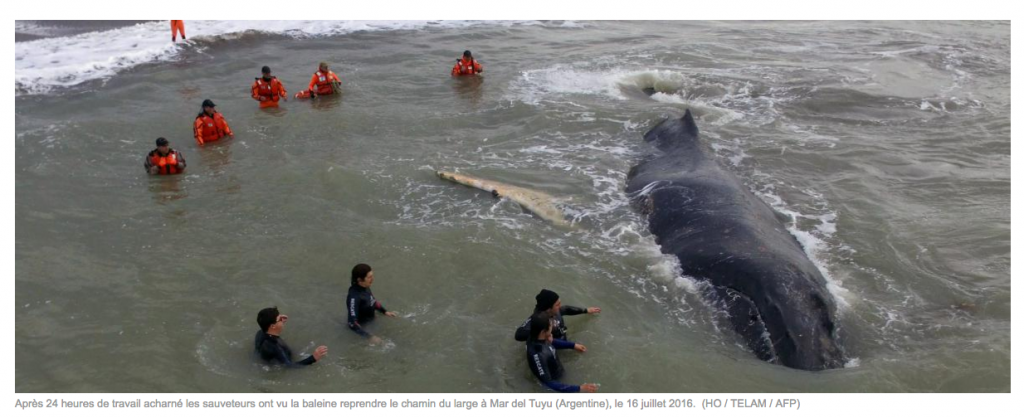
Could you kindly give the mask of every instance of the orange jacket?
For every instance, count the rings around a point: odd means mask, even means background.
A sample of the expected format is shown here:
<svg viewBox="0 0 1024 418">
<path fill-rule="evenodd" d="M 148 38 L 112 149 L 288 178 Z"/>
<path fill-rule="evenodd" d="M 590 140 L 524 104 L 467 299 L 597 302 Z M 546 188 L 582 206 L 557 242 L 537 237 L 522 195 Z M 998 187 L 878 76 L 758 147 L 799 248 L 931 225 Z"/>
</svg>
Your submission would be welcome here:
<svg viewBox="0 0 1024 418">
<path fill-rule="evenodd" d="M 474 59 L 467 60 L 463 59 L 457 59 L 456 63 L 452 70 L 452 76 L 469 75 L 480 73 L 483 71 L 482 65 Z"/>
<path fill-rule="evenodd" d="M 260 108 L 277 106 L 278 102 L 281 97 L 286 97 L 287 93 L 282 83 L 275 77 L 272 77 L 270 82 L 264 81 L 262 77 L 257 77 L 252 86 L 252 98 L 260 102 Z"/>
<path fill-rule="evenodd" d="M 310 92 L 314 92 L 318 95 L 328 95 L 334 93 L 332 85 L 332 81 L 337 81 L 340 85 L 341 81 L 333 71 L 328 70 L 326 74 L 320 71 L 313 74 L 308 88 Z"/>
<path fill-rule="evenodd" d="M 219 112 L 215 112 L 212 117 L 202 111 L 196 118 L 194 126 L 194 134 L 198 144 L 203 145 L 204 143 L 218 140 L 226 135 L 233 135 L 233 133 L 225 120 Z"/>
<path fill-rule="evenodd" d="M 149 153 L 145 166 L 147 170 L 155 166 L 160 168 L 158 174 L 163 175 L 170 175 L 177 174 L 184 171 L 183 167 L 180 171 L 177 167 L 178 162 L 185 163 L 185 161 L 176 150 L 170 149 L 166 156 L 161 156 L 157 150 L 154 150 Z"/>
</svg>

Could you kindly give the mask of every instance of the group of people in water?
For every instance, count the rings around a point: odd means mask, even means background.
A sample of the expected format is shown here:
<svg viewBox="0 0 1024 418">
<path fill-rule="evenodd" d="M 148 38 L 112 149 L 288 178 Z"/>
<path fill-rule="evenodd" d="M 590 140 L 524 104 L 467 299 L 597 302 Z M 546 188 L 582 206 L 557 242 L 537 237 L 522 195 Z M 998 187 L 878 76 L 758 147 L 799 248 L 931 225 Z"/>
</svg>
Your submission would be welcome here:
<svg viewBox="0 0 1024 418">
<path fill-rule="evenodd" d="M 556 350 L 571 349 L 584 354 L 587 350 L 586 346 L 569 340 L 564 316 L 601 313 L 598 307 L 581 308 L 563 305 L 558 294 L 544 288 L 537 296 L 533 314 L 515 330 L 514 339 L 525 343 L 527 362 L 531 371 L 546 387 L 559 392 L 597 392 L 597 384 L 568 385 L 559 381 L 564 374 L 564 369 Z M 281 313 L 277 307 L 268 307 L 259 311 L 256 319 L 259 326 L 254 342 L 255 351 L 262 360 L 290 367 L 311 365 L 328 354 L 327 346 L 317 346 L 307 358 L 295 361 L 292 350 L 280 336 L 289 317 Z M 392 318 L 397 317 L 396 312 L 387 310 L 370 290 L 375 275 L 368 264 L 359 264 L 352 268 L 351 281 L 346 300 L 347 324 L 351 330 L 374 345 L 379 344 L 382 340 L 365 329 L 362 325 L 374 320 L 377 312 Z M 226 137 L 233 138 L 234 134 L 224 117 L 216 109 L 216 105 L 210 98 L 202 101 L 202 111 L 196 116 L 193 127 L 195 139 L 199 147 Z M 166 138 L 161 137 L 156 140 L 156 148 L 145 157 L 144 166 L 148 173 L 154 175 L 173 175 L 183 173 L 187 166 L 184 156 L 172 148 Z M 251 87 L 251 97 L 259 103 L 260 108 L 278 107 L 281 100 L 287 101 L 288 97 L 284 84 L 273 75 L 269 66 L 262 66 L 262 76 L 256 78 Z M 294 98 L 301 99 L 340 94 L 341 79 L 329 68 L 329 63 L 320 62 L 317 70 L 312 76 L 307 89 L 295 94 Z M 481 74 L 484 68 L 467 49 L 451 70 L 451 76 L 468 76 Z M 171 21 L 173 42 L 179 34 L 185 39 L 183 21 Z"/>
<path fill-rule="evenodd" d="M 564 305 L 556 292 L 543 288 L 537 295 L 533 314 L 514 331 L 515 340 L 524 342 L 528 366 L 532 372 L 546 387 L 559 392 L 597 392 L 598 386 L 592 383 L 577 385 L 566 384 L 559 381 L 564 374 L 564 369 L 556 350 L 571 349 L 584 354 L 587 350 L 586 346 L 568 340 L 568 328 L 564 321 L 564 316 L 601 313 L 601 309 L 597 307 L 582 308 Z M 280 335 L 289 316 L 280 313 L 278 307 L 269 307 L 258 311 L 257 320 L 260 329 L 256 334 L 254 343 L 255 351 L 263 361 L 291 367 L 312 365 L 328 354 L 328 347 L 322 345 L 315 348 L 312 354 L 298 361 L 294 361 L 292 351 Z M 373 321 L 377 312 L 392 318 L 397 317 L 396 312 L 387 310 L 374 296 L 370 288 L 375 279 L 372 268 L 366 264 L 357 264 L 351 271 L 351 283 L 346 300 L 347 326 L 359 336 L 369 339 L 371 345 L 379 344 L 381 339 L 367 331 L 363 325 Z"/>
<path fill-rule="evenodd" d="M 196 117 L 193 125 L 194 137 L 199 147 L 226 137 L 233 138 L 234 134 L 223 115 L 217 111 L 215 103 L 209 99 L 202 101 L 202 110 Z M 155 175 L 169 175 L 182 173 L 186 167 L 185 159 L 180 152 L 169 147 L 169 141 L 162 137 L 156 140 L 157 147 L 146 156 L 144 166 L 148 173 Z M 261 109 L 279 107 L 279 101 L 287 101 L 287 92 L 283 83 L 273 75 L 270 66 L 263 66 L 261 70 L 262 76 L 256 78 L 251 87 L 251 97 L 258 102 Z M 307 99 L 337 94 L 341 93 L 341 80 L 329 67 L 328 63 L 320 62 L 317 71 L 313 73 L 307 89 L 295 94 L 296 99 Z M 452 69 L 451 76 L 464 76 L 477 75 L 483 73 L 483 66 L 472 55 L 471 51 L 465 50 L 461 59 L 457 59 Z M 179 29 L 184 40 L 184 27 L 182 21 L 172 21 L 172 37 Z M 180 28 L 173 22 L 180 22 Z"/>
</svg>

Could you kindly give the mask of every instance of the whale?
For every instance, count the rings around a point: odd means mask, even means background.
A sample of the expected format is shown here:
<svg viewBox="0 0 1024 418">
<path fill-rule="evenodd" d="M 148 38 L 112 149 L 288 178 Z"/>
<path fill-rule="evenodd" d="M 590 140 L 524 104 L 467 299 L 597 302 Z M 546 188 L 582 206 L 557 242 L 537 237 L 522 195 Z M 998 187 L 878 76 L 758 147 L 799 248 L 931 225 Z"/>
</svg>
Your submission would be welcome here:
<svg viewBox="0 0 1024 418">
<path fill-rule="evenodd" d="M 651 149 L 651 154 L 629 170 L 626 182 L 626 192 L 635 208 L 642 214 L 662 253 L 676 256 L 683 274 L 705 283 L 704 297 L 725 312 L 729 324 L 757 357 L 768 362 L 796 369 L 816 371 L 843 367 L 846 362 L 845 352 L 839 342 L 836 304 L 820 271 L 769 205 L 758 198 L 731 172 L 723 168 L 708 145 L 702 141 L 692 114 L 688 108 L 682 117 L 662 120 L 642 137 Z"/>
<path fill-rule="evenodd" d="M 442 179 L 488 192 L 498 198 L 506 198 L 518 204 L 526 210 L 541 218 L 550 222 L 556 226 L 568 229 L 574 228 L 573 224 L 567 220 L 562 210 L 556 205 L 557 199 L 550 195 L 536 190 L 504 183 L 497 181 L 479 178 L 468 174 L 444 171 L 436 171 L 436 175 Z"/>
</svg>

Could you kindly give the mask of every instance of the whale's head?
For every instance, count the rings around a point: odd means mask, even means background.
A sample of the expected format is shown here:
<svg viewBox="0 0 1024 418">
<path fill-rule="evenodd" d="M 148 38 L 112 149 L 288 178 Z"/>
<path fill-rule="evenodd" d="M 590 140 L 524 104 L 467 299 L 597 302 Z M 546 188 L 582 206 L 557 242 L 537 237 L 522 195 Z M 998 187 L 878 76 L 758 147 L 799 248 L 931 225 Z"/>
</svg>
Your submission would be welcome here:
<svg viewBox="0 0 1024 418">
<path fill-rule="evenodd" d="M 784 300 L 775 303 L 787 305 L 777 313 L 780 319 L 769 332 L 777 361 L 784 366 L 806 370 L 820 370 L 844 367 L 846 360 L 845 354 L 837 341 L 837 327 L 834 321 L 835 313 L 829 300 L 830 295 L 822 293 L 815 289 L 811 290 L 804 289 L 799 291 L 795 290 Z"/>
<path fill-rule="evenodd" d="M 836 306 L 821 273 L 795 245 L 791 248 L 782 241 L 771 247 L 745 252 L 736 248 L 749 248 L 748 238 L 757 231 L 733 229 L 728 240 L 710 240 L 697 247 L 681 247 L 676 251 L 684 272 L 710 280 L 716 295 L 715 299 L 721 302 L 733 327 L 743 338 L 754 353 L 763 360 L 793 368 L 805 370 L 822 370 L 844 367 L 847 358 L 839 342 Z"/>
</svg>

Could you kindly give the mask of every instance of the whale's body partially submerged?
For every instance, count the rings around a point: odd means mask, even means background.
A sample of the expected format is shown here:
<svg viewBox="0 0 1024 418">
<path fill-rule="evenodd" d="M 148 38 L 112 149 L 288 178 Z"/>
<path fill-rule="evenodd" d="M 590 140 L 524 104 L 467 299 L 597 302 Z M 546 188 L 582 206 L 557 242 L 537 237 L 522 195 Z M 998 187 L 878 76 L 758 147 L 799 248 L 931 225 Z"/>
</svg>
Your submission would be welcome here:
<svg viewBox="0 0 1024 418">
<path fill-rule="evenodd" d="M 627 189 L 642 212 L 648 215 L 649 226 L 664 253 L 677 256 L 684 274 L 710 282 L 714 290 L 712 297 L 724 304 L 732 325 L 758 357 L 767 361 L 798 369 L 817 370 L 842 367 L 845 361 L 843 352 L 836 340 L 836 308 L 823 276 L 767 204 L 756 197 L 730 172 L 720 167 L 709 147 L 701 142 L 691 113 L 688 109 L 682 118 L 665 120 L 645 134 L 644 139 L 663 153 L 632 168 L 627 179 Z"/>
</svg>

